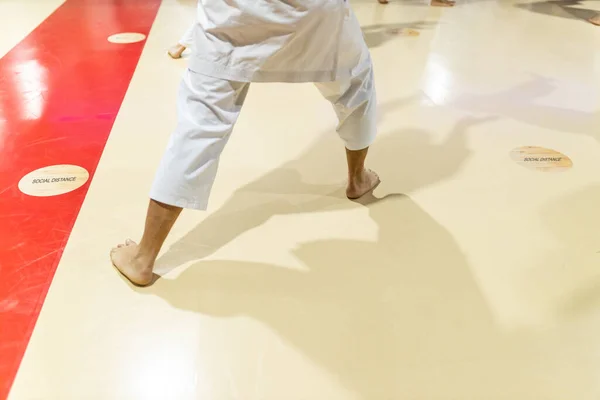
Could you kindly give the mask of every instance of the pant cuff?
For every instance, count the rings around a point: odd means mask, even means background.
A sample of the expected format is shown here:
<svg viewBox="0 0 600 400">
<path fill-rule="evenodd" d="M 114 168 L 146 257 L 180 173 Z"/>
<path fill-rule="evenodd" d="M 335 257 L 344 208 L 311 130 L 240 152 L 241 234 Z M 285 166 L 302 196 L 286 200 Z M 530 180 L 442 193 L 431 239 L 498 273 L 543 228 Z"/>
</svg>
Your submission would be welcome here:
<svg viewBox="0 0 600 400">
<path fill-rule="evenodd" d="M 154 190 L 150 192 L 150 198 L 155 201 L 175 207 L 203 211 L 207 210 L 208 202 L 207 200 L 202 201 L 197 199 L 190 198 L 186 198 L 181 196 L 175 195 L 170 195 L 158 192 Z"/>
</svg>

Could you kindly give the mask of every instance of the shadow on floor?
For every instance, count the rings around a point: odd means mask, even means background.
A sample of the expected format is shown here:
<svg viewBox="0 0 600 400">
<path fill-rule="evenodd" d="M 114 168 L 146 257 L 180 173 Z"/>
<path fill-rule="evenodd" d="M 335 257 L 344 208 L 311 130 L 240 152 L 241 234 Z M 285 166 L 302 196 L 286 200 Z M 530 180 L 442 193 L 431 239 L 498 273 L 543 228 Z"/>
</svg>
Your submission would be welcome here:
<svg viewBox="0 0 600 400">
<path fill-rule="evenodd" d="M 410 31 L 418 31 L 432 28 L 438 24 L 436 22 L 422 21 L 415 21 L 417 22 L 388 24 L 378 24 L 363 26 L 362 29 L 366 44 L 370 48 L 375 48 L 380 46 L 386 42 L 400 37 L 404 37 L 408 38 L 412 37 Z"/>
<path fill-rule="evenodd" d="M 558 295 L 554 296 L 558 299 L 555 308 L 559 317 L 566 320 L 583 319 L 594 314 L 599 315 L 600 305 L 600 214 L 597 210 L 600 203 L 600 183 L 573 192 L 552 201 L 544 208 L 541 217 L 549 231 L 558 239 L 558 247 L 567 254 L 563 268 L 559 270 L 546 272 L 560 283 L 555 285 Z"/>
<path fill-rule="evenodd" d="M 546 129 L 586 135 L 593 137 L 600 141 L 600 110 L 588 112 L 535 103 L 558 89 L 558 83 L 552 79 L 535 75 L 529 81 L 504 91 L 490 94 L 462 94 L 450 102 L 449 106 L 465 111 L 483 113 L 515 119 L 521 122 Z"/>
<path fill-rule="evenodd" d="M 381 191 L 392 193 L 380 199 L 373 197 L 363 205 L 347 202 L 336 185 L 313 185 L 302 182 L 303 172 L 314 169 L 322 171 L 321 181 L 335 180 L 330 171 L 331 154 L 341 149 L 336 139 L 320 141 L 302 156 L 237 191 L 226 204 L 173 246 L 161 260 L 180 263 L 206 256 L 244 232 L 265 223 L 273 216 L 288 213 L 313 213 L 364 207 L 379 230 L 375 241 L 328 239 L 301 244 L 290 252 L 304 269 L 294 270 L 281 265 L 233 260 L 208 260 L 195 262 L 174 279 L 161 279 L 152 287 L 138 290 L 143 294 L 157 296 L 179 309 L 220 318 L 244 316 L 266 325 L 284 341 L 325 370 L 359 399 L 541 398 L 555 400 L 570 394 L 578 398 L 594 384 L 596 377 L 593 369 L 578 371 L 576 378 L 538 380 L 542 377 L 560 376 L 572 367 L 551 350 L 565 344 L 563 336 L 550 334 L 541 339 L 532 333 L 508 334 L 499 330 L 469 266 L 468 260 L 450 233 L 406 194 L 452 177 L 469 156 L 465 138 L 468 128 L 486 120 L 466 119 L 458 123 L 445 143 L 433 144 L 426 130 L 404 130 L 382 137 L 373 148 L 372 161 L 384 179 Z M 248 341 L 243 332 L 232 332 L 230 340 Z M 296 369 L 294 379 L 300 385 L 306 378 Z M 515 395 L 493 396 L 500 387 Z M 260 383 L 263 387 L 276 384 L 267 379 Z"/>
<path fill-rule="evenodd" d="M 372 198 L 365 203 L 371 219 L 379 228 L 378 241 L 370 242 L 332 239 L 303 244 L 291 252 L 306 268 L 306 272 L 268 264 L 224 260 L 199 262 L 189 267 L 176 280 L 162 279 L 145 292 L 155 294 L 180 309 L 222 317 L 245 315 L 267 324 L 283 338 L 337 377 L 341 383 L 365 399 L 392 398 L 419 388 L 420 395 L 432 369 L 443 371 L 436 380 L 437 389 L 454 387 L 458 380 L 466 387 L 472 386 L 472 371 L 458 370 L 451 365 L 473 357 L 485 350 L 485 342 L 476 338 L 492 335 L 492 319 L 473 279 L 464 256 L 448 232 L 406 195 L 391 194 L 381 199 Z M 342 150 L 339 141 L 334 137 L 318 142 L 304 155 L 237 191 L 226 204 L 173 246 L 160 261 L 178 264 L 205 256 L 247 231 L 265 223 L 273 216 L 292 213 L 310 213 L 362 207 L 343 198 L 343 186 L 313 185 L 301 182 L 303 169 L 320 168 L 328 181 L 328 155 Z M 425 130 L 403 130 L 381 138 L 371 155 L 384 180 L 382 189 L 392 193 L 407 193 L 451 177 L 468 157 L 465 138 L 469 127 L 482 121 L 466 119 L 458 123 L 446 143 L 433 144 Z M 300 195 L 313 195 L 313 200 L 297 201 Z"/>
<path fill-rule="evenodd" d="M 544 1 L 532 3 L 518 4 L 515 7 L 522 9 L 545 15 L 565 18 L 585 21 L 597 15 L 599 11 L 575 7 L 574 6 L 582 5 L 583 1 L 575 0 L 552 0 L 548 1 Z"/>
</svg>

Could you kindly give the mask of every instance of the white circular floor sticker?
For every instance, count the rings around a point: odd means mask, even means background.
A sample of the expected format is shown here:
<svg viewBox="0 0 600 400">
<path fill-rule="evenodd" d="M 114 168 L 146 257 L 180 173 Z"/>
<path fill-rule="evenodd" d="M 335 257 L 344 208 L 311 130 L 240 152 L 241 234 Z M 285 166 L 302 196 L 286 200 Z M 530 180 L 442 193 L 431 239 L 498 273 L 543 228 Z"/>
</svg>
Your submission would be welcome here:
<svg viewBox="0 0 600 400">
<path fill-rule="evenodd" d="M 569 157 L 559 152 L 549 149 L 533 146 L 527 146 L 514 149 L 510 152 L 511 159 L 520 165 L 530 169 L 546 172 L 557 172 L 564 171 L 572 167 L 573 163 Z"/>
<path fill-rule="evenodd" d="M 139 33 L 124 32 L 126 33 L 120 33 L 114 34 L 108 37 L 108 41 L 112 43 L 120 44 L 124 44 L 135 43 L 143 41 L 147 37 L 143 34 Z"/>
<path fill-rule="evenodd" d="M 71 192 L 81 187 L 88 181 L 89 177 L 88 171 L 81 167 L 72 165 L 57 165 L 42 168 L 32 172 L 23 177 L 19 183 L 18 188 L 24 193 L 31 196 L 42 197 L 56 196 Z"/>
</svg>

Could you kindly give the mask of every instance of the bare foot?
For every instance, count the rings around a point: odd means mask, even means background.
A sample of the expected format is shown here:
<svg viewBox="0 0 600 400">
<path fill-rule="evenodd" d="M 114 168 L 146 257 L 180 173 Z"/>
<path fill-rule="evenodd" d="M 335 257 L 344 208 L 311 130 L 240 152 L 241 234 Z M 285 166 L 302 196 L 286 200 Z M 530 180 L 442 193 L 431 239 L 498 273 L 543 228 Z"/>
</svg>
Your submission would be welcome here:
<svg viewBox="0 0 600 400">
<path fill-rule="evenodd" d="M 152 283 L 153 276 L 152 269 L 152 263 L 142 261 L 138 256 L 138 245 L 134 242 L 128 239 L 125 244 L 120 245 L 116 248 L 112 249 L 110 256 L 114 267 L 133 284 L 137 286 L 146 286 Z"/>
<path fill-rule="evenodd" d="M 430 5 L 436 7 L 452 7 L 455 5 L 455 1 L 449 0 L 431 0 Z"/>
<path fill-rule="evenodd" d="M 359 176 L 349 182 L 346 192 L 348 199 L 352 200 L 356 200 L 368 193 L 372 192 L 381 182 L 379 176 L 374 172 L 370 170 L 365 169 Z"/>
<path fill-rule="evenodd" d="M 168 50 L 168 54 L 171 58 L 176 59 L 182 58 L 181 57 L 183 53 L 186 49 L 186 47 L 180 44 L 177 44 L 170 49 Z"/>
<path fill-rule="evenodd" d="M 595 25 L 600 26 L 600 14 L 597 15 L 589 19 L 588 18 L 588 23 L 589 22 Z"/>
</svg>

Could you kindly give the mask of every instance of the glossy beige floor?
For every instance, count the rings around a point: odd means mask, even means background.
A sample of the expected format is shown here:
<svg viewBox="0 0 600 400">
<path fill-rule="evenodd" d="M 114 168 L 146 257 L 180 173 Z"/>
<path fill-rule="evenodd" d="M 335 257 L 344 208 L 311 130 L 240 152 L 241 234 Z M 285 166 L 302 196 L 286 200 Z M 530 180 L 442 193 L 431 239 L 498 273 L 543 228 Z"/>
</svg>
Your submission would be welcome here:
<svg viewBox="0 0 600 400">
<path fill-rule="evenodd" d="M 381 112 L 379 139 L 369 160 L 385 181 L 375 194 L 381 200 L 365 207 L 343 199 L 344 151 L 335 134 L 335 116 L 311 85 L 255 85 L 225 155 L 208 213 L 185 212 L 158 261 L 164 278 L 148 289 L 134 289 L 117 275 L 107 259 L 111 246 L 127 237 L 139 238 L 152 176 L 175 120 L 174 95 L 185 61 L 169 60 L 164 51 L 190 21 L 192 3 L 164 2 L 92 185 L 52 285 L 9 399 L 14 400 L 170 400 L 371 400 L 422 399 L 591 400 L 600 398 L 600 52 L 600 29 L 579 20 L 559 6 L 487 1 L 466 2 L 453 9 L 432 9 L 416 2 L 395 1 L 385 8 L 366 0 L 353 2 L 373 52 Z M 511 161 L 510 150 L 527 145 L 556 149 L 573 159 L 573 169 L 558 173 L 533 171 Z M 393 34 L 387 29 L 408 26 L 421 32 L 417 38 Z M 574 7 L 596 8 L 592 1 Z"/>
</svg>

